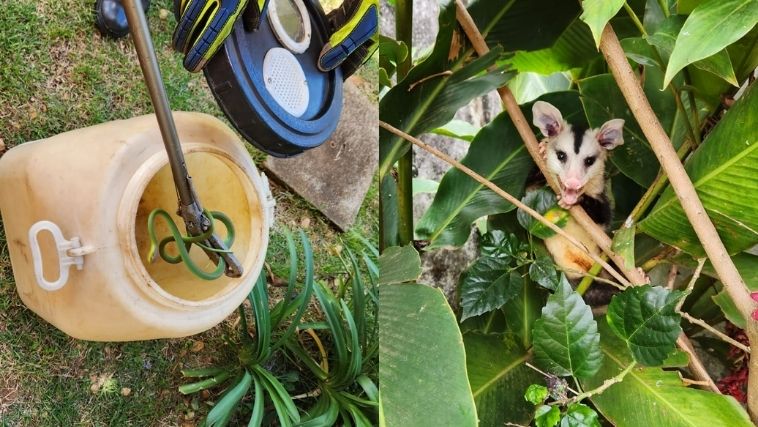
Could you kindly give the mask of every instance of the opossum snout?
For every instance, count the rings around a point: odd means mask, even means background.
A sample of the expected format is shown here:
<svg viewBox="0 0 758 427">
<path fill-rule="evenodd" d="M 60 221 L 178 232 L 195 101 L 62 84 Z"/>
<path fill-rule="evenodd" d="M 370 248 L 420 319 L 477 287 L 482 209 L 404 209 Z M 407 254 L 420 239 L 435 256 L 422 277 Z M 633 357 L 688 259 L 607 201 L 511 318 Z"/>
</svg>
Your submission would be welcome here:
<svg viewBox="0 0 758 427">
<path fill-rule="evenodd" d="M 581 180 L 576 178 L 567 178 L 563 183 L 565 188 L 568 190 L 579 190 L 581 189 L 583 184 Z"/>
</svg>

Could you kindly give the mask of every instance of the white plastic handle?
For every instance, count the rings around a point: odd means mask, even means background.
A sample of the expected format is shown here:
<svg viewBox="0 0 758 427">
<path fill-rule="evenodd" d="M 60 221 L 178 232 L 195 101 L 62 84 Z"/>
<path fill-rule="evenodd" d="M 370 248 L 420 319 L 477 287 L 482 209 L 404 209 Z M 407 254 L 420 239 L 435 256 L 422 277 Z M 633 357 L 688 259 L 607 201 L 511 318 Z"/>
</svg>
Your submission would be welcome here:
<svg viewBox="0 0 758 427">
<path fill-rule="evenodd" d="M 38 285 L 42 288 L 48 291 L 55 291 L 61 289 L 66 283 L 68 279 L 70 266 L 75 265 L 79 271 L 83 269 L 83 255 L 69 256 L 68 251 L 81 248 L 81 244 L 78 237 L 75 237 L 70 240 L 65 239 L 60 229 L 55 223 L 48 221 L 39 221 L 31 227 L 28 234 L 33 261 L 35 277 Z M 38 240 L 38 234 L 42 231 L 49 231 L 54 238 L 59 261 L 59 276 L 57 280 L 53 282 L 47 281 L 44 277 L 42 256 Z M 83 251 L 75 251 L 80 253 Z"/>
</svg>

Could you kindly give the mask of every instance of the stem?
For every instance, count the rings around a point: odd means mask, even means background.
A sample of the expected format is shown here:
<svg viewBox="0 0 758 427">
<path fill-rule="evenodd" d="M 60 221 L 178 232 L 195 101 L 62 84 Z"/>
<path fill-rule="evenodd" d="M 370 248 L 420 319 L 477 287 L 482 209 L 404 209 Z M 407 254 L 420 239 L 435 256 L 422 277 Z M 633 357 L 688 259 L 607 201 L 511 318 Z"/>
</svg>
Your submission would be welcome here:
<svg viewBox="0 0 758 427">
<path fill-rule="evenodd" d="M 702 362 L 695 352 L 693 347 L 688 337 L 682 332 L 677 339 L 676 343 L 678 347 L 689 355 L 689 368 L 697 379 L 705 384 L 706 387 L 715 393 L 722 394 L 710 376 L 702 363 Z"/>
<path fill-rule="evenodd" d="M 547 171 L 544 159 L 539 153 L 539 144 L 529 124 L 520 109 L 512 93 L 508 87 L 504 86 L 498 89 L 504 107 L 525 144 L 529 153 L 547 181 L 548 185 L 558 194 L 559 187 L 555 177 Z M 624 283 L 646 283 L 647 280 L 642 273 L 635 268 L 629 269 L 624 267 L 623 259 L 611 249 L 612 242 L 610 238 L 587 214 L 581 206 L 574 205 L 569 211 L 573 218 L 586 232 L 604 253 L 608 255 L 621 270 L 628 279 L 619 282 Z M 461 0 L 456 0 L 456 12 L 458 21 L 480 57 L 490 51 L 476 25 Z"/>
<path fill-rule="evenodd" d="M 647 37 L 648 35 L 642 23 L 639 19 L 636 14 L 626 1 L 625 1 L 623 5 L 627 13 L 631 18 L 633 22 L 640 32 L 644 37 Z"/>
<path fill-rule="evenodd" d="M 398 161 L 397 173 L 397 185 L 398 231 L 399 245 L 403 246 L 413 241 L 414 235 L 412 186 L 413 150 L 409 149 Z M 398 41 L 404 42 L 408 49 L 407 57 L 397 66 L 397 78 L 400 82 L 407 74 L 412 66 L 413 0 L 397 0 L 395 8 L 396 16 L 396 36 Z"/>
<path fill-rule="evenodd" d="M 688 294 L 691 293 L 695 283 L 699 277 L 701 273 L 706 260 L 706 258 L 702 258 L 698 260 L 698 264 L 687 286 L 684 291 L 685 295 L 677 304 L 675 310 L 680 311 L 685 301 Z"/>
<path fill-rule="evenodd" d="M 545 377 L 555 377 L 555 376 L 545 372 L 528 362 L 525 362 L 525 365 L 531 369 L 539 373 Z M 575 395 L 581 394 L 580 393 L 573 389 L 567 384 L 567 390 L 571 392 Z"/>
<path fill-rule="evenodd" d="M 669 139 L 654 113 L 627 60 L 616 35 L 611 25 L 607 25 L 604 31 L 600 46 L 613 75 L 632 112 L 666 173 L 686 215 L 725 288 L 739 310 L 748 319 L 754 307 L 747 288 L 729 255 L 714 226 L 708 217 L 694 187 Z"/>
<path fill-rule="evenodd" d="M 660 7 L 665 17 L 667 18 L 671 15 L 670 14 L 666 0 L 658 0 L 659 7 Z"/>
<path fill-rule="evenodd" d="M 716 329 L 700 319 L 696 318 L 685 312 L 680 312 L 681 316 L 691 323 L 695 324 L 700 326 L 720 339 L 734 346 L 747 353 L 751 353 L 750 348 L 728 336 L 722 332 Z"/>
<path fill-rule="evenodd" d="M 593 281 L 600 271 L 602 267 L 600 264 L 595 263 L 587 273 L 587 274 L 581 281 L 577 287 L 576 291 L 579 295 L 583 295 L 587 290 Z"/>
<path fill-rule="evenodd" d="M 598 387 L 592 390 L 586 391 L 571 398 L 559 400 L 552 403 L 563 406 L 579 402 L 587 398 L 600 394 L 615 384 L 621 382 L 628 373 L 636 366 L 636 362 L 632 361 L 630 365 L 625 368 L 625 369 L 615 376 L 607 379 Z"/>
<path fill-rule="evenodd" d="M 600 263 L 610 274 L 625 286 L 631 286 L 630 282 L 597 255 L 588 250 L 584 245 L 575 238 L 537 212 L 532 209 L 493 183 L 466 166 L 437 149 L 412 136 L 407 134 L 396 128 L 382 121 L 379 122 L 380 127 L 408 141 L 442 160 L 465 173 L 478 182 L 514 205 L 536 219 L 549 228 L 566 239 L 573 245 L 582 251 L 596 262 Z"/>
<path fill-rule="evenodd" d="M 685 82 L 685 86 L 691 88 L 686 90 L 691 105 L 690 106 L 692 110 L 693 114 L 693 122 L 696 129 L 698 130 L 695 134 L 695 138 L 694 142 L 699 145 L 701 141 L 700 137 L 701 127 L 698 110 L 694 93 L 692 89 L 691 77 L 686 67 L 682 69 L 682 71 Z"/>
</svg>

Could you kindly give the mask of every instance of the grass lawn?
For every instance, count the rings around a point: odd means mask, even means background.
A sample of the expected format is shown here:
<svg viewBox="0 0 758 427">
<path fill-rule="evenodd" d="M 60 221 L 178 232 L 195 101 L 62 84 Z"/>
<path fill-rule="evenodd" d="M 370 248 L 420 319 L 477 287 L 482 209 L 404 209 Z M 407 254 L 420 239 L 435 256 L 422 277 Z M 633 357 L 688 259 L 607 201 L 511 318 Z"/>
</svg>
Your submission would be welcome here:
<svg viewBox="0 0 758 427">
<path fill-rule="evenodd" d="M 182 382 L 180 369 L 201 366 L 234 357 L 233 350 L 224 346 L 224 337 L 232 333 L 236 314 L 212 330 L 190 338 L 129 343 L 91 343 L 71 339 L 25 308 L 16 294 L 5 236 L 0 234 L 0 426 L 132 425 L 137 426 L 196 425 L 209 408 L 205 401 L 214 401 L 214 394 L 198 397 L 183 397 L 176 389 Z M 93 27 L 93 0 L 22 0 L 5 2 L 0 19 L 0 137 L 8 147 L 99 123 L 153 112 L 131 42 L 102 39 Z M 338 234 L 328 221 L 303 200 L 280 186 L 272 185 L 277 202 L 277 224 L 272 232 L 268 261 L 275 274 L 283 276 L 287 266 L 282 226 L 305 229 L 314 245 L 317 279 L 328 282 L 343 269 L 334 249 L 347 245 L 360 251 L 359 235 L 377 241 L 378 192 L 376 182 L 369 192 L 353 230 Z M 181 57 L 170 49 L 169 42 L 175 23 L 172 13 L 164 13 L 165 19 L 160 19 L 160 9 L 171 9 L 172 0 L 152 1 L 150 25 L 173 110 L 201 111 L 223 118 L 200 74 L 189 74 L 181 67 Z M 376 59 L 372 59 L 358 80 L 374 100 Z M 266 155 L 250 147 L 254 160 L 259 164 Z M 325 7 L 334 6 L 338 1 L 330 0 Z"/>
</svg>

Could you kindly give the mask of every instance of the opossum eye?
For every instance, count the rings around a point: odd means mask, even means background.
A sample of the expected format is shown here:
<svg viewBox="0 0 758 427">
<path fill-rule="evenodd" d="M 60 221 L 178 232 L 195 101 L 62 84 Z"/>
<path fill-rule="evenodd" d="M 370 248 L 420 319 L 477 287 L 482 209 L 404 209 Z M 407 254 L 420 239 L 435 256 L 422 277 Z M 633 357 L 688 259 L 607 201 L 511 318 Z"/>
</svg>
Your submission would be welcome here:
<svg viewBox="0 0 758 427">
<path fill-rule="evenodd" d="M 559 161 L 564 162 L 566 161 L 567 157 L 565 152 L 560 150 L 555 152 Z"/>
<path fill-rule="evenodd" d="M 596 157 L 595 156 L 591 156 L 584 159 L 584 164 L 588 167 L 593 165 L 596 159 Z"/>
</svg>

